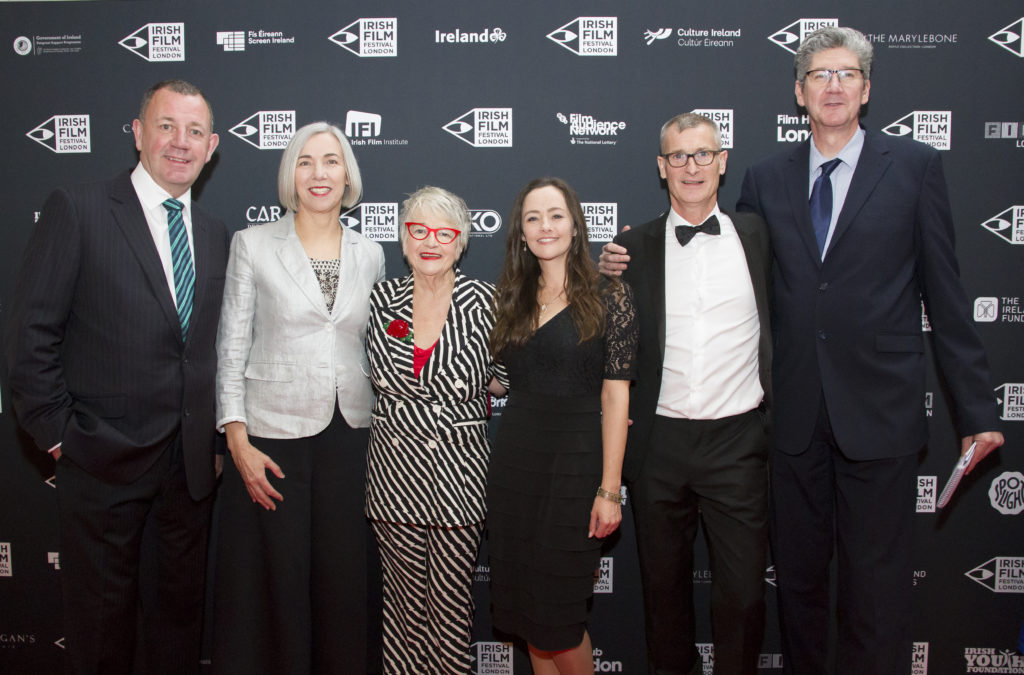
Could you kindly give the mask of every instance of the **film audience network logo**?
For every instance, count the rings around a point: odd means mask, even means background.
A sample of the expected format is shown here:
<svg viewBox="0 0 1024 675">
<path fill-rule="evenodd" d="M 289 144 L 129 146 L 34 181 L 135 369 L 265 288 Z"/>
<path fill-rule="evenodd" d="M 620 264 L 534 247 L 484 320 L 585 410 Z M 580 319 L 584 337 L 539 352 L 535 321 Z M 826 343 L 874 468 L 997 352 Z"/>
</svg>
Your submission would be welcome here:
<svg viewBox="0 0 1024 675">
<path fill-rule="evenodd" d="M 1005 421 L 1020 421 L 1024 420 L 1024 384 L 1020 383 L 1005 383 L 994 390 L 1002 393 L 997 396 L 997 404 L 1001 407 L 1000 418 Z"/>
<path fill-rule="evenodd" d="M 582 56 L 617 56 L 617 17 L 578 17 L 545 36 L 556 43 L 575 54 Z"/>
<path fill-rule="evenodd" d="M 1024 474 L 1016 471 L 1007 471 L 992 480 L 988 493 L 991 506 L 1003 515 L 1018 515 L 1024 511 Z"/>
<path fill-rule="evenodd" d="M 472 147 L 513 147 L 513 113 L 511 108 L 474 108 L 448 123 L 441 128 Z"/>
<path fill-rule="evenodd" d="M 992 558 L 979 566 L 965 573 L 968 578 L 996 593 L 1024 593 L 1024 557 L 998 556 Z"/>
<path fill-rule="evenodd" d="M 122 39 L 119 44 L 147 61 L 154 62 L 185 61 L 185 23 L 149 23 Z"/>
<path fill-rule="evenodd" d="M 261 150 L 284 149 L 296 131 L 295 111 L 260 111 L 239 123 L 229 130 L 232 134 L 253 146 Z"/>
<path fill-rule="evenodd" d="M 1024 673 L 1024 656 L 1017 653 L 1012 649 L 999 649 L 988 647 L 964 647 L 965 673 L 988 673 L 992 674 L 1019 673 Z"/>
<path fill-rule="evenodd" d="M 26 136 L 54 152 L 59 154 L 74 153 L 87 153 L 91 152 L 90 129 L 90 115 L 55 115 L 27 133 Z"/>
<path fill-rule="evenodd" d="M 893 136 L 904 136 L 910 134 L 914 140 L 928 144 L 938 150 L 949 150 L 951 146 L 951 111 L 915 111 L 883 128 L 884 133 Z"/>
<path fill-rule="evenodd" d="M 590 115 L 575 113 L 571 113 L 567 116 L 559 111 L 555 116 L 559 122 L 569 127 L 570 144 L 593 145 L 616 145 L 618 133 L 626 128 L 627 123 L 623 121 L 601 121 Z"/>
<path fill-rule="evenodd" d="M 1012 244 L 1024 244 L 1024 205 L 1015 205 L 983 222 L 981 226 Z"/>
<path fill-rule="evenodd" d="M 514 671 L 513 662 L 514 653 L 511 643 L 480 641 L 472 644 L 470 649 L 471 671 L 473 675 L 513 675 Z"/>
<path fill-rule="evenodd" d="M 617 202 L 603 203 L 586 202 L 581 204 L 587 228 L 588 238 L 591 243 L 612 241 L 618 232 L 617 217 Z"/>
<path fill-rule="evenodd" d="M 350 229 L 359 228 L 363 236 L 373 241 L 398 241 L 398 203 L 362 203 L 342 214 L 340 218 L 342 225 Z"/>
<path fill-rule="evenodd" d="M 695 109 L 690 112 L 701 115 L 709 118 L 717 125 L 721 139 L 721 149 L 729 149 L 733 148 L 734 138 L 733 109 Z"/>
<path fill-rule="evenodd" d="M 768 36 L 769 40 L 778 46 L 794 54 L 807 35 L 819 29 L 827 27 L 838 27 L 840 21 L 836 18 L 802 18 Z"/>
<path fill-rule="evenodd" d="M 988 37 L 990 41 L 1012 53 L 1019 57 L 1024 58 L 1024 17 L 1012 22 Z"/>
<path fill-rule="evenodd" d="M 382 57 L 396 57 L 398 53 L 397 18 L 360 18 L 327 38 L 331 41 L 357 56 L 365 58 Z"/>
</svg>

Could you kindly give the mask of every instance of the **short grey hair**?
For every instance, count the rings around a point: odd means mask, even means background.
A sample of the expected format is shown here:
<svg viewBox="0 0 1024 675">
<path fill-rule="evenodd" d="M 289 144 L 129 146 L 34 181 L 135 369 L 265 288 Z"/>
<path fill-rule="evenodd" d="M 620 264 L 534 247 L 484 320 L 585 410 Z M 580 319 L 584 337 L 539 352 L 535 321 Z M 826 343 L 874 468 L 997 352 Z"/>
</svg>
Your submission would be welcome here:
<svg viewBox="0 0 1024 675">
<path fill-rule="evenodd" d="M 468 245 L 471 227 L 471 220 L 465 200 L 443 188 L 432 186 L 424 186 L 409 195 L 402 205 L 398 226 L 400 241 L 404 251 L 408 233 L 405 223 L 412 214 L 418 212 L 435 213 L 448 221 L 461 232 L 455 241 L 456 248 L 456 260 L 460 259 Z"/>
<path fill-rule="evenodd" d="M 673 128 L 678 132 L 704 125 L 709 127 L 713 130 L 716 147 L 715 150 L 720 150 L 722 144 L 720 131 L 718 126 L 713 120 L 706 116 L 701 114 L 691 112 L 687 112 L 675 116 L 663 124 L 660 134 L 659 145 L 659 149 L 663 147 L 664 139 L 669 130 Z"/>
<path fill-rule="evenodd" d="M 816 30 L 807 36 L 797 50 L 794 62 L 795 73 L 797 81 L 803 82 L 815 53 L 835 48 L 844 48 L 850 50 L 857 58 L 865 80 L 869 80 L 873 56 L 873 46 L 863 33 L 855 29 L 847 27 L 827 27 Z"/>
<path fill-rule="evenodd" d="M 324 121 L 308 124 L 298 129 L 292 137 L 281 158 L 278 180 L 279 203 L 291 212 L 297 212 L 299 205 L 298 195 L 295 186 L 295 175 L 298 159 L 305 144 L 314 136 L 321 133 L 330 133 L 338 140 L 341 146 L 348 182 L 342 197 L 341 207 L 352 207 L 362 198 L 362 185 L 360 171 L 349 142 L 344 133 L 336 126 Z"/>
</svg>

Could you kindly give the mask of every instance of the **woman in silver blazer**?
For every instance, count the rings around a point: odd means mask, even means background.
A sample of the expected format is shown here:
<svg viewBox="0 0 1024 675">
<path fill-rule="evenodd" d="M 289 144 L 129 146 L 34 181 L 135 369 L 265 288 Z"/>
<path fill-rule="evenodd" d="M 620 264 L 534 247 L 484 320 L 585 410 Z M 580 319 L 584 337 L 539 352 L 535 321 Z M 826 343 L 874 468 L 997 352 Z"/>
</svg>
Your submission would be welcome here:
<svg viewBox="0 0 1024 675">
<path fill-rule="evenodd" d="M 469 641 L 473 615 L 472 576 L 483 527 L 487 465 L 490 452 L 487 432 L 489 383 L 498 395 L 504 391 L 493 379 L 494 367 L 487 347 L 493 323 L 493 285 L 464 277 L 455 269 L 469 239 L 470 219 L 464 200 L 442 189 L 425 186 L 404 202 L 399 222 L 402 250 L 413 274 L 377 284 L 372 293 L 368 338 L 371 377 L 377 396 L 373 411 L 365 507 L 376 535 L 383 565 L 384 597 L 384 673 L 470 673 Z"/>
<path fill-rule="evenodd" d="M 373 396 L 364 344 L 372 285 L 384 277 L 384 255 L 380 245 L 339 224 L 340 209 L 355 204 L 362 195 L 360 173 L 347 139 L 338 128 L 322 122 L 299 128 L 282 156 L 278 182 L 280 201 L 288 210 L 281 220 L 236 233 L 231 246 L 218 339 L 217 426 L 225 431 L 232 460 L 225 468 L 216 573 L 213 671 L 220 673 L 289 673 L 366 672 L 367 528 L 363 513 L 362 486 Z"/>
</svg>

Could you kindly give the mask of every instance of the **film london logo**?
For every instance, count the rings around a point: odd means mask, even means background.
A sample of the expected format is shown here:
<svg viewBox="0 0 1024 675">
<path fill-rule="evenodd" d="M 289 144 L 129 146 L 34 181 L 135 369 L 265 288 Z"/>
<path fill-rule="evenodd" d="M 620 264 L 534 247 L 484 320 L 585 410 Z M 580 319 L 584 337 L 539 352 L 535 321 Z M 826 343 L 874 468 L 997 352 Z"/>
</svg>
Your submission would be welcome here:
<svg viewBox="0 0 1024 675">
<path fill-rule="evenodd" d="M 696 643 L 695 646 L 697 652 L 701 659 L 702 664 L 701 675 L 713 675 L 714 667 L 714 651 L 712 643 Z"/>
<path fill-rule="evenodd" d="M 397 18 L 361 18 L 339 30 L 327 39 L 359 57 L 396 57 L 398 53 Z"/>
<path fill-rule="evenodd" d="M 1024 474 L 1015 471 L 1011 472 L 1004 472 L 993 480 L 988 491 L 991 507 L 1005 515 L 1018 515 L 1024 511 Z"/>
<path fill-rule="evenodd" d="M 594 579 L 594 593 L 610 594 L 614 592 L 614 576 L 613 572 L 614 568 L 614 558 L 610 557 L 601 557 L 599 566 L 595 572 Z"/>
<path fill-rule="evenodd" d="M 9 577 L 13 576 L 11 546 L 9 542 L 0 542 L 0 577 Z"/>
<path fill-rule="evenodd" d="M 90 115 L 55 115 L 27 133 L 26 136 L 54 152 L 59 154 L 72 153 L 87 153 L 91 152 L 90 131 Z"/>
<path fill-rule="evenodd" d="M 559 122 L 569 127 L 570 143 L 584 145 L 616 145 L 618 132 L 624 130 L 627 125 L 625 121 L 601 121 L 590 115 L 575 113 L 571 113 L 567 116 L 558 111 L 556 118 Z"/>
<path fill-rule="evenodd" d="M 810 135 L 810 130 L 808 129 L 809 119 L 807 115 L 778 114 L 776 117 L 777 131 L 777 142 L 784 143 L 795 143 L 805 141 Z"/>
<path fill-rule="evenodd" d="M 604 651 L 596 647 L 592 649 L 593 664 L 595 673 L 605 673 L 614 672 L 619 673 L 623 672 L 624 667 L 622 661 L 618 660 L 611 660 L 605 657 Z"/>
<path fill-rule="evenodd" d="M 1024 148 L 1024 125 L 1020 122 L 986 122 L 984 125 L 984 140 L 1007 140 L 1014 141 L 1017 148 Z"/>
<path fill-rule="evenodd" d="M 1011 649 L 1003 649 L 998 651 L 994 648 L 964 647 L 965 673 L 987 673 L 991 674 L 1024 673 L 1024 657 Z"/>
<path fill-rule="evenodd" d="M 827 27 L 836 27 L 840 24 L 838 18 L 802 18 L 771 35 L 767 38 L 780 47 L 794 54 L 807 35 L 816 30 Z"/>
<path fill-rule="evenodd" d="M 987 38 L 991 41 L 996 44 L 1019 57 L 1024 58 L 1024 16 L 1006 26 Z"/>
<path fill-rule="evenodd" d="M 472 147 L 513 147 L 513 114 L 511 108 L 474 108 L 448 123 L 441 128 Z"/>
<path fill-rule="evenodd" d="M 234 135 L 253 146 L 261 150 L 282 149 L 286 147 L 296 129 L 295 116 L 295 111 L 259 111 L 229 130 Z"/>
<path fill-rule="evenodd" d="M 1024 205 L 1015 205 L 983 222 L 981 226 L 1012 244 L 1024 244 Z"/>
<path fill-rule="evenodd" d="M 382 128 L 382 118 L 380 114 L 350 110 L 346 113 L 345 133 L 353 146 L 374 146 L 397 145 L 409 145 L 408 139 L 389 138 L 381 138 Z"/>
<path fill-rule="evenodd" d="M 997 392 L 1002 392 L 1001 396 L 997 396 L 997 403 L 1002 407 L 1000 418 L 1005 421 L 1020 421 L 1024 420 L 1024 384 L 1020 383 L 1005 383 L 994 390 Z"/>
<path fill-rule="evenodd" d="M 549 39 L 575 54 L 582 56 L 617 56 L 617 17 L 578 17 L 547 35 Z"/>
<path fill-rule="evenodd" d="M 916 513 L 933 513 L 936 511 L 937 485 L 937 476 L 917 476 L 917 494 Z"/>
<path fill-rule="evenodd" d="M 911 675 L 928 675 L 928 664 L 929 642 L 913 642 L 912 648 Z"/>
<path fill-rule="evenodd" d="M 967 577 L 996 593 L 1024 593 L 1024 558 L 1020 557 L 998 556 L 992 558 L 979 566 L 965 573 Z"/>
<path fill-rule="evenodd" d="M 914 140 L 928 144 L 938 150 L 949 150 L 951 146 L 951 111 L 915 111 L 883 128 L 884 133 L 893 136 L 904 136 L 911 133 Z"/>
<path fill-rule="evenodd" d="M 722 149 L 729 149 L 733 148 L 734 137 L 733 114 L 733 109 L 695 109 L 690 112 L 705 116 L 712 120 L 717 126 L 721 137 Z"/>
<path fill-rule="evenodd" d="M 490 642 L 480 641 L 472 644 L 470 652 L 472 675 L 513 675 L 514 671 L 513 664 L 513 651 L 511 643 L 501 642 Z"/>
<path fill-rule="evenodd" d="M 497 211 L 489 209 L 469 209 L 471 224 L 471 236 L 491 237 L 501 229 L 502 219 Z"/>
<path fill-rule="evenodd" d="M 156 62 L 185 61 L 184 23 L 149 23 L 122 39 L 119 44 L 147 61 Z"/>
<path fill-rule="evenodd" d="M 617 217 L 617 202 L 609 203 L 581 203 L 587 228 L 589 242 L 611 242 L 618 232 Z"/>
<path fill-rule="evenodd" d="M 398 241 L 398 203 L 361 203 L 340 216 L 340 220 L 343 226 L 353 229 L 358 227 L 364 237 L 374 241 Z"/>
</svg>

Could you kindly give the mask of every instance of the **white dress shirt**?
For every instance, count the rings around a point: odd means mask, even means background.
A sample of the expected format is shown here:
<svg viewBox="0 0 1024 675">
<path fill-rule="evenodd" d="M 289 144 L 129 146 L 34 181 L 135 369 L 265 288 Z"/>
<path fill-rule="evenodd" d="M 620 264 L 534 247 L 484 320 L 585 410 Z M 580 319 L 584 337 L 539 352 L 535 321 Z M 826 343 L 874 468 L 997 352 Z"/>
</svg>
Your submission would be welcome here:
<svg viewBox="0 0 1024 675">
<path fill-rule="evenodd" d="M 131 175 L 131 180 L 140 202 L 165 272 L 172 299 L 177 302 L 173 271 L 173 264 L 169 233 L 168 214 L 163 202 L 172 196 L 156 183 L 140 162 Z M 189 243 L 189 252 L 193 262 L 193 270 L 195 265 L 193 233 L 190 213 L 191 203 L 191 189 L 176 199 L 183 204 L 182 215 Z"/>
</svg>

